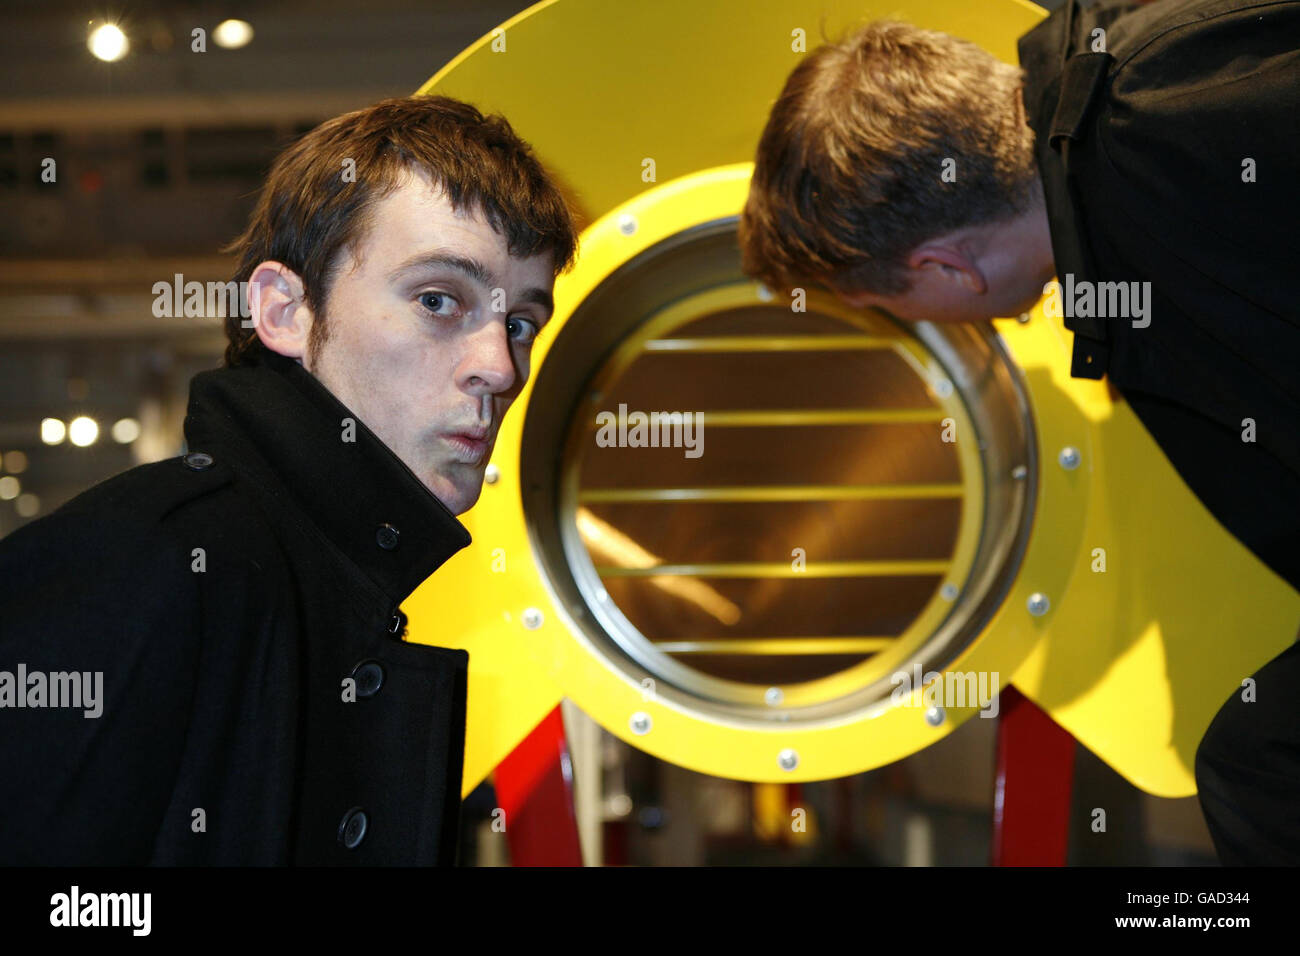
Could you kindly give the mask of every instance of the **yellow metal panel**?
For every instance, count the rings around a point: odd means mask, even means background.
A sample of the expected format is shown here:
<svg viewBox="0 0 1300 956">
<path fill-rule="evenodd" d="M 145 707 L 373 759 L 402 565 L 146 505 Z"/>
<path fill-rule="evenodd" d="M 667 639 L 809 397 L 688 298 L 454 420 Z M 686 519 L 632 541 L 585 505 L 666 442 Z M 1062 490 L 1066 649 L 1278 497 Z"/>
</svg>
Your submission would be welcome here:
<svg viewBox="0 0 1300 956">
<path fill-rule="evenodd" d="M 1187 489 L 1126 404 L 1112 402 L 1105 382 L 1069 378 L 1070 333 L 1036 309 L 1029 323 L 1001 319 L 994 324 L 1026 378 L 1039 441 L 1040 472 L 1033 528 L 1020 574 L 984 632 L 948 670 L 990 671 L 1015 682 L 1080 740 L 1140 788 L 1171 797 L 1195 792 L 1191 769 L 1196 744 L 1218 707 L 1242 680 L 1293 640 L 1300 617 L 1300 597 L 1222 529 Z M 734 3 L 560 0 L 535 6 L 504 25 L 504 34 L 482 40 L 434 77 L 424 89 L 470 100 L 487 112 L 502 111 L 564 184 L 588 220 L 577 269 L 556 283 L 557 314 L 534 347 L 539 368 L 566 319 L 594 287 L 632 256 L 682 229 L 739 212 L 747 189 L 748 166 L 769 106 L 801 54 L 791 51 L 792 30 L 806 30 L 808 48 L 851 23 L 888 15 L 964 37 L 1015 63 L 1015 40 L 1045 14 L 1020 2 L 752 2 L 738 15 Z M 670 761 L 708 774 L 770 782 L 821 779 L 859 772 L 903 757 L 949 734 L 976 710 L 952 708 L 937 729 L 923 720 L 923 707 L 881 705 L 869 713 L 813 725 L 765 726 L 705 716 L 664 694 L 646 693 L 590 647 L 537 568 L 521 504 L 518 452 L 533 386 L 528 384 L 502 428 L 493 457 L 501 477 L 464 518 L 475 542 L 425 583 L 408 602 L 412 639 L 469 649 L 471 660 L 464 792 L 470 791 L 564 694 L 621 739 Z M 1067 471 L 1056 460 L 1065 445 L 1080 450 L 1080 467 Z M 1050 609 L 1036 618 L 1025 607 L 1036 591 L 1049 597 Z M 776 755 L 786 747 L 800 754 L 794 770 L 780 769 Z M 651 731 L 636 735 L 628 723 L 635 712 L 650 716 Z M 631 237 L 618 230 L 618 216 L 633 213 L 639 226 Z M 541 613 L 537 628 L 523 626 L 526 608 Z M 657 183 L 642 179 L 646 158 L 654 161 Z M 1105 571 L 1095 570 L 1095 549 L 1105 549 Z"/>
</svg>

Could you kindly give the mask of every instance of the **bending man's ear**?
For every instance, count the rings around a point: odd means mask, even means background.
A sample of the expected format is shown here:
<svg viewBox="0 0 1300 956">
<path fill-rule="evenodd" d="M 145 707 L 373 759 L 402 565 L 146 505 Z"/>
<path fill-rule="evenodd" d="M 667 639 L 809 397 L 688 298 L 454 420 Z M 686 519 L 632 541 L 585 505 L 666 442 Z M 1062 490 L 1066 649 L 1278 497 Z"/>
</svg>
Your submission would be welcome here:
<svg viewBox="0 0 1300 956">
<path fill-rule="evenodd" d="M 988 283 L 975 255 L 960 243 L 951 243 L 941 240 L 920 245 L 907 257 L 907 268 L 929 274 L 924 277 L 932 280 L 938 278 L 957 283 L 964 291 L 976 294 L 985 294 L 988 289 Z"/>
<path fill-rule="evenodd" d="M 248 305 L 255 330 L 263 345 L 273 352 L 298 360 L 301 365 L 307 356 L 314 315 L 305 300 L 302 280 L 292 269 L 280 262 L 266 261 L 255 267 L 248 281 Z"/>
</svg>

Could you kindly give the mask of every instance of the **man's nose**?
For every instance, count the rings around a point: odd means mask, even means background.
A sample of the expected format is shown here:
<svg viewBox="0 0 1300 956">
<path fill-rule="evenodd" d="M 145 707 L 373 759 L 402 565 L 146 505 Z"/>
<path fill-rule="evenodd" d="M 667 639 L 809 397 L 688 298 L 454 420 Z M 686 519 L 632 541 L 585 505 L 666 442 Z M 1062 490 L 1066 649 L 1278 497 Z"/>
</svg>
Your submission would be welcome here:
<svg viewBox="0 0 1300 956">
<path fill-rule="evenodd" d="M 517 374 L 504 321 L 487 322 L 472 335 L 462 365 L 463 385 L 480 393 L 497 393 L 506 391 L 513 385 Z"/>
</svg>

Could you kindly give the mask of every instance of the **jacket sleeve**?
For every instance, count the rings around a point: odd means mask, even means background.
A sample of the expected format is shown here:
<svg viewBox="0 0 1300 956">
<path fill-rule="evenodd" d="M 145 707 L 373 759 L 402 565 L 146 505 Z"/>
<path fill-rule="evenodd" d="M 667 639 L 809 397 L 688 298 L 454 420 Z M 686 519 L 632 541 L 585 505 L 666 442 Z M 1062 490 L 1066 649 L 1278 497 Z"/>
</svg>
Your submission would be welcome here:
<svg viewBox="0 0 1300 956">
<path fill-rule="evenodd" d="M 0 540 L 0 865 L 137 865 L 146 863 L 173 785 L 186 738 L 197 669 L 201 629 L 191 555 L 155 523 L 128 523 L 76 510 L 52 514 Z"/>
</svg>

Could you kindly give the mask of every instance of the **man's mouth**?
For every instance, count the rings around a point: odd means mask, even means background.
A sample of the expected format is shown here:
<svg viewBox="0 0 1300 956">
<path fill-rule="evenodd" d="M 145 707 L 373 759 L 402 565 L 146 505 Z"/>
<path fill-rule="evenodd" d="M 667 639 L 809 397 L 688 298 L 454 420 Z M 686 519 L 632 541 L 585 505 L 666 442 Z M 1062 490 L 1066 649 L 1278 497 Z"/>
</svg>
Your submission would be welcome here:
<svg viewBox="0 0 1300 956">
<path fill-rule="evenodd" d="M 490 449 L 489 429 L 485 427 L 476 427 L 443 434 L 452 449 L 456 460 L 468 464 L 479 464 Z"/>
</svg>

